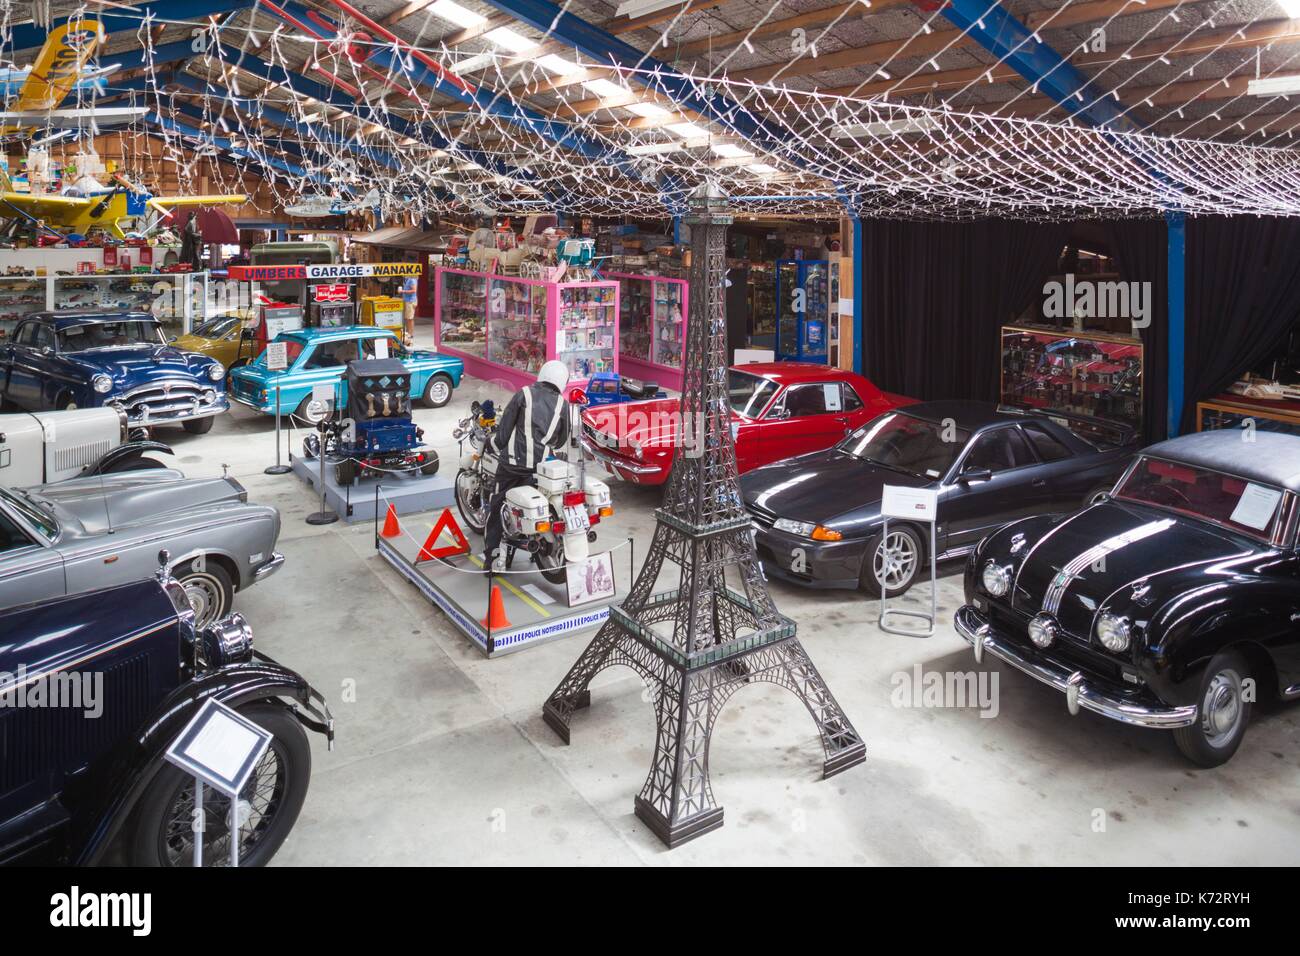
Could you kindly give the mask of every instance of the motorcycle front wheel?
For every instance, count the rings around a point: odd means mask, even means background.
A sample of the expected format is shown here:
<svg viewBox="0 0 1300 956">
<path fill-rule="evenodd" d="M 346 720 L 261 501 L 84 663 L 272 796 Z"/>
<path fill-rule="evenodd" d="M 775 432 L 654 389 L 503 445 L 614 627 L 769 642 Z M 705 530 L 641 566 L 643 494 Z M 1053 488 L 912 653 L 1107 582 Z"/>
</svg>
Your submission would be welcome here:
<svg viewBox="0 0 1300 956">
<path fill-rule="evenodd" d="M 480 535 L 485 532 L 491 489 L 484 489 L 480 473 L 463 468 L 458 471 L 455 482 L 455 496 L 457 508 L 466 527 Z"/>
</svg>

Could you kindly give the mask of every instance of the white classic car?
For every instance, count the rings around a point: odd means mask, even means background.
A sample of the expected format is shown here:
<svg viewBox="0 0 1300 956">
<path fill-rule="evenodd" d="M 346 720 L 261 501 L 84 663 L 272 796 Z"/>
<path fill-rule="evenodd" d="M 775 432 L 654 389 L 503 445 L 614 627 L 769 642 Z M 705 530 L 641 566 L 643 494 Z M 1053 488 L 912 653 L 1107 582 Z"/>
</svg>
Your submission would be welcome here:
<svg viewBox="0 0 1300 956">
<path fill-rule="evenodd" d="M 17 488 L 50 483 L 72 478 L 167 467 L 151 455 L 171 454 L 170 446 L 154 441 L 132 441 L 124 413 L 112 406 L 61 411 L 0 413 L 0 487 Z"/>
</svg>

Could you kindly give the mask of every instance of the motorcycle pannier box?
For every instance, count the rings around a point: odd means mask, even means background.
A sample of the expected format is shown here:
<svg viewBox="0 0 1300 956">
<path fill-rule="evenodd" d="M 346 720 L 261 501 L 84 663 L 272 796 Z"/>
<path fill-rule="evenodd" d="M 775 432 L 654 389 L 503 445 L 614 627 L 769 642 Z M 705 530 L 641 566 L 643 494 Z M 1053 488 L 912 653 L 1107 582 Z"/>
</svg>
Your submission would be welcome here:
<svg viewBox="0 0 1300 956">
<path fill-rule="evenodd" d="M 346 377 L 348 394 L 347 405 L 347 416 L 357 422 L 388 418 L 409 417 L 411 413 L 410 374 L 400 360 L 389 358 L 384 359 L 356 360 L 349 362 Z"/>
<path fill-rule="evenodd" d="M 558 459 L 549 459 L 538 464 L 536 470 L 537 487 L 543 494 L 548 495 L 560 494 L 567 490 L 570 471 L 569 463 Z"/>
<path fill-rule="evenodd" d="M 502 511 L 503 527 L 507 534 L 536 533 L 536 523 L 549 520 L 549 503 L 537 489 L 527 486 L 521 486 L 510 489 L 506 494 L 505 503 Z"/>
</svg>

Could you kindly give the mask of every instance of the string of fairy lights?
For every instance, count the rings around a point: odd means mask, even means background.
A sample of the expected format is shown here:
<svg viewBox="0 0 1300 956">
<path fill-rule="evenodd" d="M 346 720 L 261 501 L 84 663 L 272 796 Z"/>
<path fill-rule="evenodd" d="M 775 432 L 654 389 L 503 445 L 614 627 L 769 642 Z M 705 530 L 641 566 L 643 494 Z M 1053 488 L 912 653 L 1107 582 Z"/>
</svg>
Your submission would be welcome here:
<svg viewBox="0 0 1300 956">
<path fill-rule="evenodd" d="M 919 11 L 915 38 L 943 30 L 942 46 L 908 69 L 906 39 L 856 88 L 836 93 L 790 87 L 781 77 L 809 54 L 803 49 L 767 70 L 764 82 L 731 78 L 726 67 L 780 13 L 776 0 L 736 45 L 692 71 L 667 70 L 650 51 L 635 65 L 561 58 L 601 82 L 565 81 L 545 56 L 506 51 L 466 52 L 442 45 L 375 39 L 348 28 L 341 38 L 257 12 L 218 23 L 180 21 L 114 8 L 114 16 L 137 18 L 143 83 L 76 95 L 85 106 L 113 96 L 149 110 L 145 123 L 117 132 L 125 160 L 143 178 L 242 193 L 253 180 L 280 206 L 326 195 L 341 208 L 380 208 L 386 217 L 560 210 L 574 214 L 660 217 L 678 212 L 699 182 L 713 180 L 752 214 L 957 219 L 994 215 L 1036 219 L 1152 215 L 1174 208 L 1193 214 L 1300 215 L 1300 152 L 1288 147 L 1290 100 L 1260 96 L 1244 116 L 1232 108 L 1246 95 L 1232 92 L 1228 77 L 1266 78 L 1300 70 L 1300 44 L 1246 47 L 1242 0 L 1178 0 L 1150 13 L 1068 105 L 1075 115 L 1061 120 L 1028 82 L 1005 102 L 962 106 L 981 83 L 1003 82 L 1015 49 L 980 70 L 955 71 L 945 100 L 906 103 L 899 92 L 925 86 L 918 78 L 943 75 L 938 59 L 969 38 L 935 11 Z M 1192 131 L 1207 118 L 1185 116 L 1198 97 L 1182 98 L 1180 83 L 1199 78 L 1228 86 L 1213 110 L 1240 124 L 1258 115 L 1268 119 L 1249 143 L 1157 134 L 1176 120 Z M 476 94 L 467 102 L 441 94 L 426 79 L 431 65 L 464 72 Z M 192 35 L 195 55 L 170 67 L 154 59 L 161 36 Z M 1100 130 L 1080 118 L 1107 98 L 1121 121 Z M 1025 45 L 1036 44 L 1076 0 L 1042 13 Z M 814 50 L 849 13 L 847 4 L 809 39 Z M 1144 3 L 1135 0 L 1096 22 L 1102 30 Z M 660 31 L 664 41 L 691 9 L 686 3 Z M 683 89 L 705 113 L 688 113 L 678 106 Z M 1109 75 L 1116 64 L 1135 60 L 1125 75 Z M 554 49 L 549 32 L 536 50 Z M 1261 65 L 1260 48 L 1270 51 L 1268 70 Z M 1 0 L 6 34 L 11 12 Z"/>
</svg>

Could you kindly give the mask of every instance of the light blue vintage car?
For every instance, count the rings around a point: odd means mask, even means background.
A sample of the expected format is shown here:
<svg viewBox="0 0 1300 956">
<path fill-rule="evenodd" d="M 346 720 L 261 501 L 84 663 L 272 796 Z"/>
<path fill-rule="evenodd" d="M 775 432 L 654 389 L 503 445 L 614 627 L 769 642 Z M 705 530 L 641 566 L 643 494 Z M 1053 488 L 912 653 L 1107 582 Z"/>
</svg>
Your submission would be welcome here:
<svg viewBox="0 0 1300 956">
<path fill-rule="evenodd" d="M 463 374 L 463 364 L 460 359 L 426 351 L 405 349 L 392 331 L 371 326 L 349 326 L 305 329 L 282 333 L 274 341 L 286 343 L 288 367 L 282 371 L 268 371 L 265 350 L 254 362 L 231 370 L 229 398 L 270 415 L 276 414 L 278 385 L 280 414 L 292 414 L 313 423 L 331 411 L 337 401 L 339 408 L 346 406 L 347 390 L 344 378 L 349 360 L 383 357 L 382 339 L 386 344 L 388 357 L 399 359 L 410 373 L 412 398 L 422 400 L 427 407 L 441 407 L 448 403 Z M 312 393 L 316 385 L 330 385 L 334 398 L 327 401 Z"/>
</svg>

